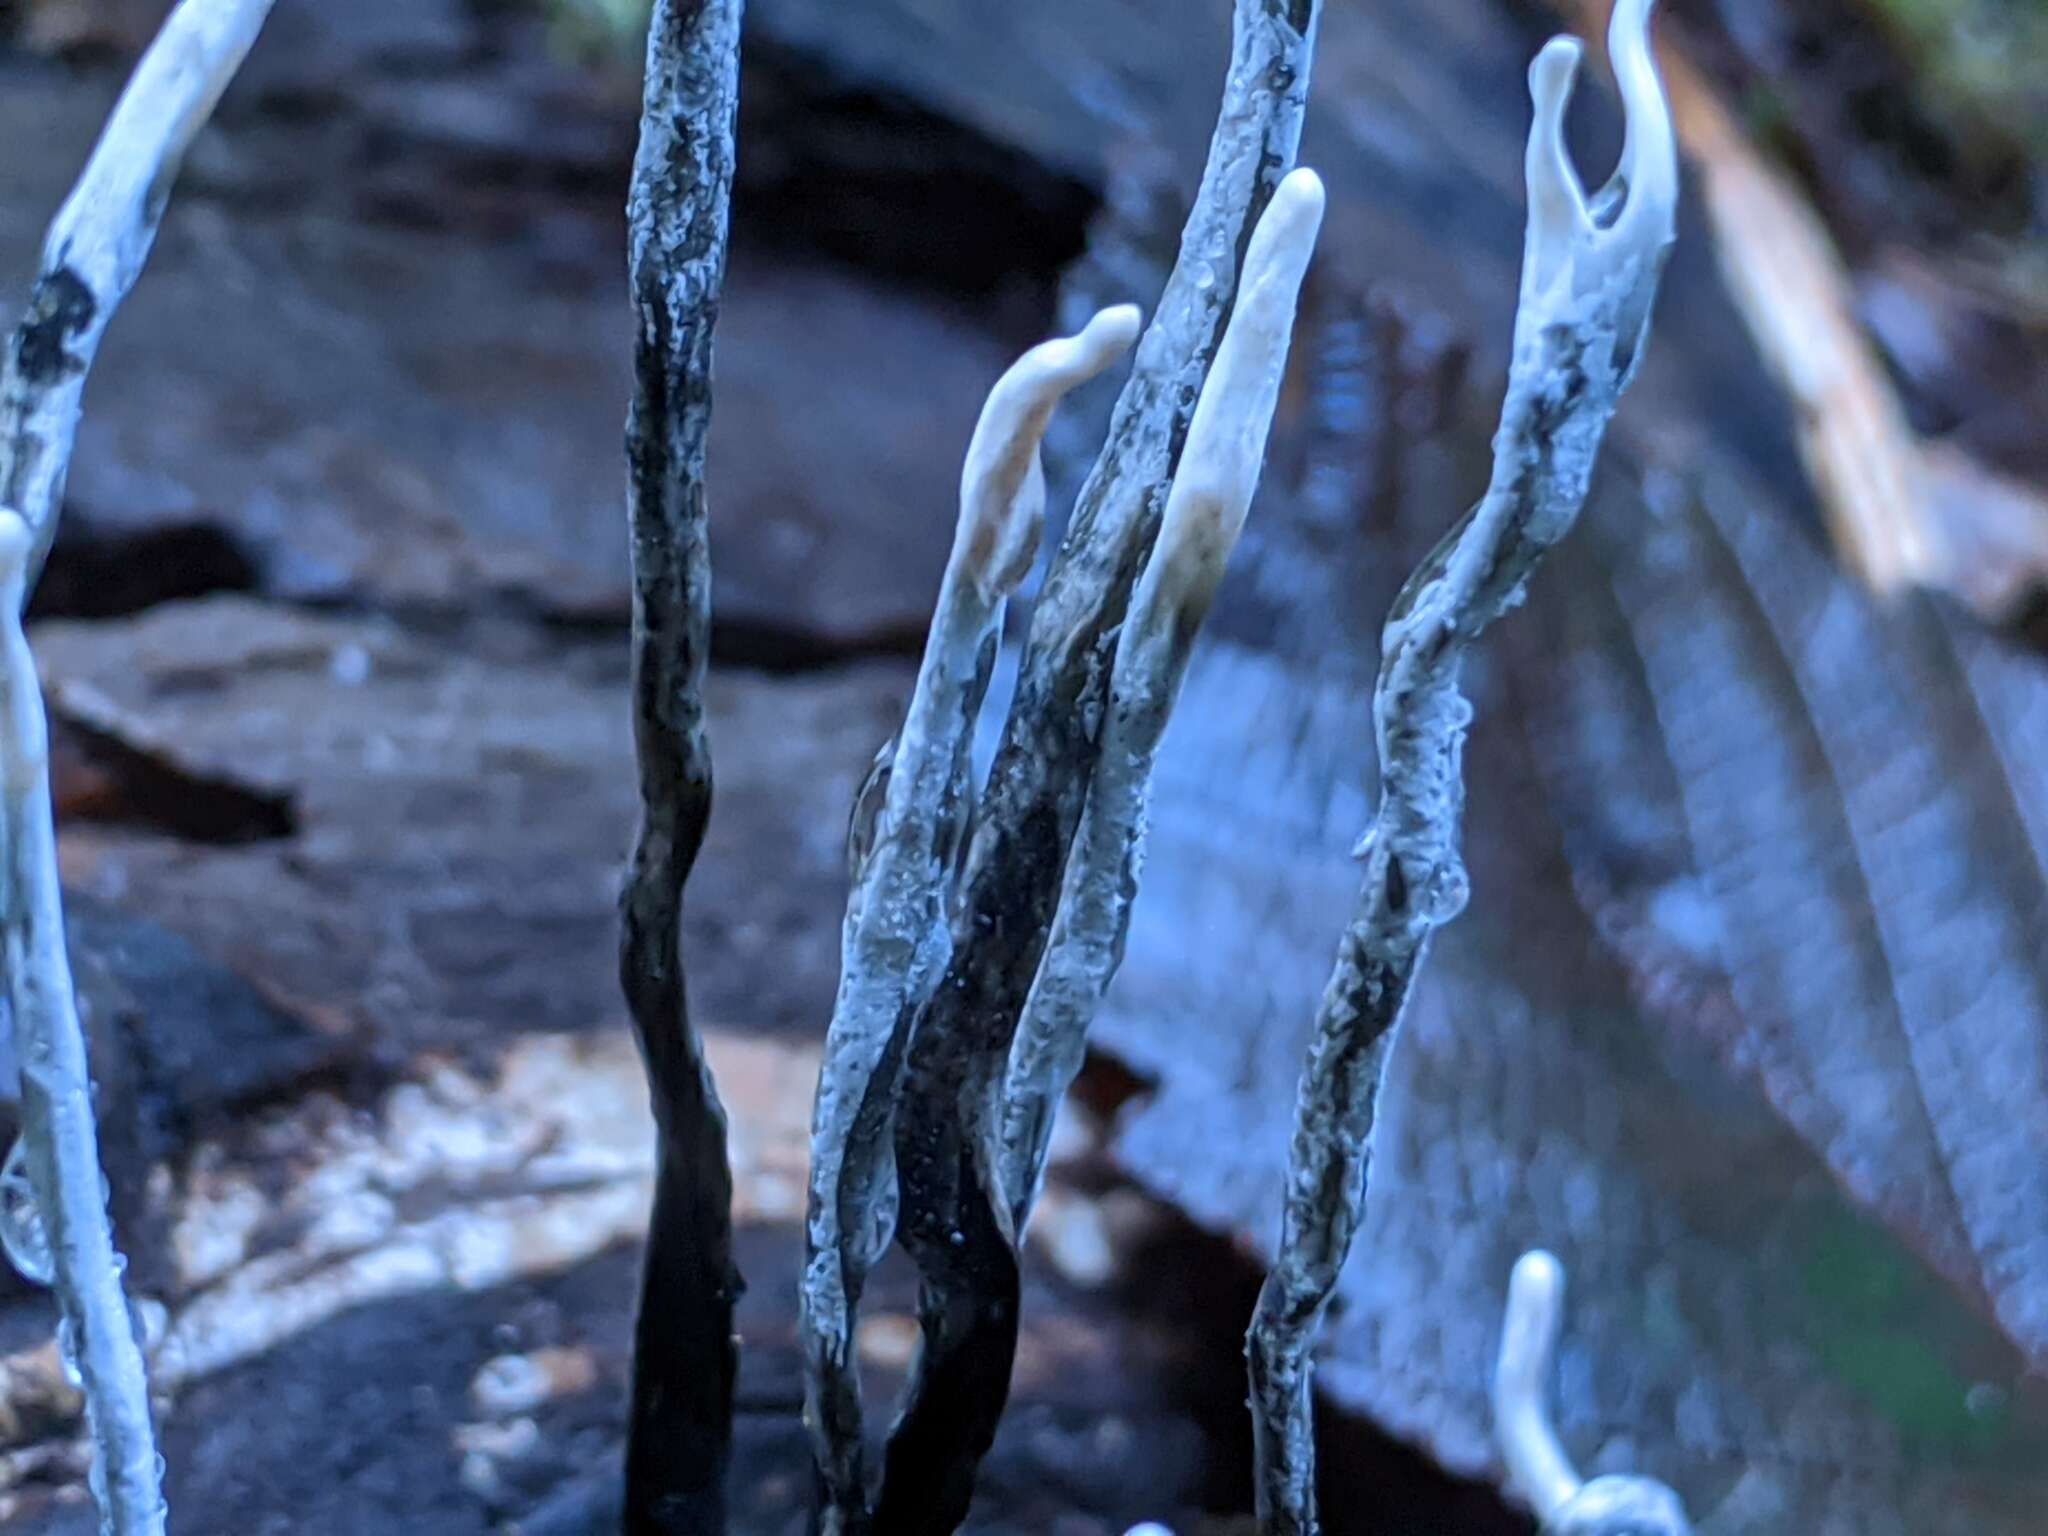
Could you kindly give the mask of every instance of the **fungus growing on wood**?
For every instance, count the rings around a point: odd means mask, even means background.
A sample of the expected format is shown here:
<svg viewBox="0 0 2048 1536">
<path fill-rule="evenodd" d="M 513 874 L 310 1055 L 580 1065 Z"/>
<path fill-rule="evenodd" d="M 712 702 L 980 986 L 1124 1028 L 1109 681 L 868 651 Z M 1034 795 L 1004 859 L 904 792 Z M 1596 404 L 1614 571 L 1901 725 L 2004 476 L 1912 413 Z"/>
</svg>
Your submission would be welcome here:
<svg viewBox="0 0 2048 1536">
<path fill-rule="evenodd" d="M 1260 1524 L 1276 1536 L 1306 1536 L 1316 1530 L 1310 1350 L 1363 1214 L 1375 1100 L 1389 1050 L 1433 932 L 1464 909 L 1469 891 L 1459 846 L 1463 807 L 1462 748 L 1472 709 L 1459 690 L 1463 659 L 1489 624 L 1517 603 L 1546 552 L 1569 531 L 1582 506 L 1605 429 L 1640 360 L 1651 308 L 1674 231 L 1678 176 L 1672 125 L 1649 47 L 1650 0 L 1624 0 L 1614 13 L 1609 45 L 1626 114 L 1626 139 L 1613 178 L 1589 200 L 1564 146 L 1561 128 L 1582 45 L 1564 36 L 1547 43 L 1529 70 L 1535 113 L 1526 156 L 1528 218 L 1510 369 L 1488 490 L 1407 580 L 1385 626 L 1374 705 L 1381 797 L 1357 853 L 1365 868 L 1361 896 L 1321 1002 L 1297 1103 L 1277 1257 L 1262 1288 L 1248 1340 Z"/>
</svg>

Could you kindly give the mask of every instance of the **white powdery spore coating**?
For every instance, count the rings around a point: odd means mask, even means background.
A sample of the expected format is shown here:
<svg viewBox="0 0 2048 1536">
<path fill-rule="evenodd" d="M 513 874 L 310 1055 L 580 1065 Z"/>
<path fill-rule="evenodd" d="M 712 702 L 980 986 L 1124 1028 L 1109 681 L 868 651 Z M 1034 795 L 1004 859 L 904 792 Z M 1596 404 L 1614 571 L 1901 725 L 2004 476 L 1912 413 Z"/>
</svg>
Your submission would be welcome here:
<svg viewBox="0 0 2048 1536">
<path fill-rule="evenodd" d="M 1142 862 L 1149 788 L 1155 757 L 1187 670 L 1192 648 L 1255 494 L 1287 359 L 1299 294 L 1326 203 L 1321 181 L 1312 170 L 1298 169 L 1282 179 L 1248 242 L 1240 291 L 1195 409 L 1155 544 L 1140 575 L 1115 653 L 1110 698 L 1101 729 L 1097 769 L 1068 860 L 1047 949 L 1025 1003 L 995 1102 L 983 1106 L 1001 1198 L 998 1211 L 1014 1236 L 1022 1228 L 1043 1177 L 1055 1108 L 1083 1064 L 1087 1031 L 1121 960 Z"/>
<path fill-rule="evenodd" d="M 1099 313 L 1078 335 L 1045 343 L 1020 358 L 993 387 L 969 445 L 956 534 L 917 681 L 891 760 L 887 787 L 864 868 L 856 872 L 842 970 L 815 1118 L 817 1189 L 834 1180 L 845 1150 L 842 1132 L 828 1136 L 826 1128 L 848 1122 L 867 1092 L 868 1079 L 906 1003 L 943 963 L 950 939 L 942 911 L 951 861 L 945 823 L 965 792 L 983 652 L 1000 631 L 1001 604 L 1034 558 L 1045 493 L 1039 447 L 1052 411 L 1064 394 L 1109 366 L 1134 341 L 1140 320 L 1134 306 L 1118 306 Z"/>
<path fill-rule="evenodd" d="M 1043 343 L 1020 358 L 993 386 L 965 455 L 955 536 L 913 694 L 895 744 L 876 760 L 887 784 L 864 786 L 849 847 L 855 862 L 842 942 L 842 971 L 814 1107 L 801 1326 L 807 1357 L 807 1415 L 828 1489 L 827 1528 L 864 1499 L 860 1469 L 860 1410 L 852 1334 L 860 1287 L 894 1230 L 897 1215 L 892 1126 L 897 1085 L 882 1070 L 892 1051 L 900 1074 L 909 1041 L 897 1038 L 933 988 L 952 951 L 947 905 L 972 799 L 972 745 L 1007 596 L 1036 559 L 1046 493 L 1039 449 L 1052 412 L 1065 393 L 1108 368 L 1136 339 L 1141 319 L 1134 305 L 1102 310 L 1077 335 Z"/>
<path fill-rule="evenodd" d="M 1377 1085 L 1433 931 L 1463 910 L 1469 890 L 1459 851 L 1463 812 L 1462 749 L 1472 713 L 1459 688 L 1464 657 L 1486 627 L 1515 604 L 1546 552 L 1577 519 L 1606 426 L 1639 361 L 1658 280 L 1674 232 L 1675 139 L 1648 47 L 1649 0 L 1620 0 L 1610 41 L 1629 123 L 1617 174 L 1589 201 L 1562 142 L 1562 120 L 1581 49 L 1567 38 L 1546 46 L 1529 71 L 1535 111 L 1525 166 L 1530 204 L 1510 370 L 1487 492 L 1408 581 L 1386 628 L 1374 705 L 1382 797 L 1359 851 L 1366 864 L 1363 892 L 1322 1002 L 1297 1108 L 1280 1250 L 1262 1292 L 1250 1339 L 1260 1521 L 1279 1536 L 1307 1536 L 1316 1529 L 1309 1347 L 1361 1218 Z"/>
<path fill-rule="evenodd" d="M 1495 1429 L 1512 1486 L 1542 1519 L 1578 1493 L 1581 1483 L 1552 1430 L 1547 1407 L 1547 1383 L 1562 1322 L 1564 1272 L 1554 1256 L 1539 1250 L 1524 1254 L 1512 1270 L 1492 1392 Z"/>
<path fill-rule="evenodd" d="M 22 1161 L 39 1213 L 48 1266 L 64 1311 L 60 1334 L 82 1382 L 93 1448 L 90 1482 L 104 1531 L 120 1536 L 160 1536 L 166 1519 L 141 1351 L 131 1328 L 101 1175 L 85 1048 L 66 955 L 48 777 L 46 717 L 20 617 L 55 534 L 86 378 L 108 323 L 145 264 L 179 163 L 253 44 L 273 0 L 183 0 L 171 12 L 120 96 L 85 168 L 47 232 L 35 289 L 0 371 L 0 704 L 0 934 L 22 1079 Z"/>
<path fill-rule="evenodd" d="M 1069 391 L 1106 370 L 1137 339 L 1142 317 L 1136 305 L 1122 304 L 1101 310 L 1075 336 L 1045 341 L 1022 356 L 993 386 L 978 420 L 963 463 L 960 516 L 949 574 L 972 578 L 985 602 L 1013 591 L 1035 559 L 1043 517 L 1045 482 L 1039 448 L 1055 406 Z"/>
<path fill-rule="evenodd" d="M 40 1211 L 62 1315 L 58 1332 L 60 1351 L 82 1387 L 93 1450 L 90 1483 L 100 1510 L 100 1529 L 115 1536 L 162 1536 L 164 1512 L 143 1359 L 129 1319 L 101 1173 L 86 1054 L 66 948 L 50 797 L 47 724 L 34 665 L 21 625 L 34 537 L 18 513 L 0 508 L 0 956 L 18 1041 L 25 1169 Z"/>
<path fill-rule="evenodd" d="M 1132 608 L 1140 615 L 1192 592 L 1211 593 L 1239 535 L 1256 488 L 1284 374 L 1300 288 L 1319 232 L 1326 200 L 1322 182 L 1313 170 L 1301 167 L 1282 179 L 1249 241 L 1239 295 L 1196 406 L 1169 494 L 1158 540 Z"/>
</svg>

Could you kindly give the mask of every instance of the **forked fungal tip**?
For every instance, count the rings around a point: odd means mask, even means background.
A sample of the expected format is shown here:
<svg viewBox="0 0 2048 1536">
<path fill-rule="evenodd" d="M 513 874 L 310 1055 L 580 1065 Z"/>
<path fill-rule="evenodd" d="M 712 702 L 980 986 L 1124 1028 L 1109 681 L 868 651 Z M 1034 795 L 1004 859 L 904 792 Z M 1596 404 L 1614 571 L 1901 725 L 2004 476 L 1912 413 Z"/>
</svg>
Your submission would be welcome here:
<svg viewBox="0 0 2048 1536">
<path fill-rule="evenodd" d="M 1560 34 L 1548 40 L 1532 61 L 1529 70 L 1529 88 L 1540 119 L 1552 123 L 1560 122 L 1574 84 L 1583 52 L 1581 40 L 1567 34 Z"/>
<path fill-rule="evenodd" d="M 1614 11 L 1609 36 L 1609 56 L 1625 111 L 1626 134 L 1617 174 L 1625 184 L 1627 203 L 1623 214 L 1637 229 L 1632 238 L 1639 243 L 1669 243 L 1678 192 L 1676 142 L 1669 104 L 1657 72 L 1651 41 L 1651 20 L 1656 0 L 1620 0 Z"/>
<path fill-rule="evenodd" d="M 1657 0 L 1618 0 L 1611 13 L 1608 37 L 1609 54 L 1617 60 L 1632 52 L 1647 53 L 1652 14 Z"/>
</svg>

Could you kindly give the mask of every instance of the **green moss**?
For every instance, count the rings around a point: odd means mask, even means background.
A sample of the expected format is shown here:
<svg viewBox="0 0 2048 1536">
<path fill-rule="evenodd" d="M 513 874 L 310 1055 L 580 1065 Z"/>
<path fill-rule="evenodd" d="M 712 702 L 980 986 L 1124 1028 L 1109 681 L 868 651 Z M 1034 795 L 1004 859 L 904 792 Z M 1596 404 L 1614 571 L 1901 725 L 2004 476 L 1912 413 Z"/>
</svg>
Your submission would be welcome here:
<svg viewBox="0 0 2048 1536">
<path fill-rule="evenodd" d="M 1930 1276 L 1904 1256 L 1888 1236 L 1837 1206 L 1814 1213 L 1799 1275 L 1808 1305 L 1808 1340 L 1834 1376 L 1886 1417 L 1921 1452 L 1968 1460 L 1992 1458 L 2013 1447 L 2020 1433 L 2010 1409 L 2009 1382 L 1992 1381 L 1965 1361 L 2009 1373 L 1996 1340 L 1984 1326 L 1963 1314 Z"/>
<path fill-rule="evenodd" d="M 1749 138 L 1754 142 L 1782 152 L 1798 139 L 1790 103 L 1778 84 L 1759 76 L 1748 84 L 1740 100 L 1739 115 Z"/>
</svg>

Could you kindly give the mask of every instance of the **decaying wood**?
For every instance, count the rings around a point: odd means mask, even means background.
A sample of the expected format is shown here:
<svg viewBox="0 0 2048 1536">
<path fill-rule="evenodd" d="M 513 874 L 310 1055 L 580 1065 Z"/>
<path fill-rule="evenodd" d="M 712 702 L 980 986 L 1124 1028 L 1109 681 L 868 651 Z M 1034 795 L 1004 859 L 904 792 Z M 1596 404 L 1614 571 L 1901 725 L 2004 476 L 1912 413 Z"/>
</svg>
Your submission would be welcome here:
<svg viewBox="0 0 2048 1536">
<path fill-rule="evenodd" d="M 657 1164 L 651 1123 L 643 1112 L 626 1113 L 643 1074 L 636 1050 L 623 1037 L 527 1035 L 481 1074 L 440 1063 L 389 1091 L 378 1104 L 343 1116 L 319 1093 L 246 1124 L 265 1143 L 293 1148 L 286 1182 L 239 1162 L 231 1140 L 201 1142 L 174 1177 L 168 1250 L 172 1305 L 137 1297 L 152 1393 L 160 1402 L 285 1347 L 347 1314 L 441 1291 L 477 1295 L 571 1271 L 642 1236 Z M 805 1078 L 816 1067 L 817 1051 L 713 1030 L 704 1042 L 713 1065 L 763 1112 L 733 1149 L 736 1220 L 784 1221 L 789 1215 L 789 1191 L 802 1172 L 800 1099 L 761 1088 Z M 70 1442 L 83 1410 L 82 1396 L 66 1377 L 53 1341 L 0 1357 L 0 1445 L 30 1450 Z"/>
<path fill-rule="evenodd" d="M 1581 51 L 1575 40 L 1554 38 L 1530 68 L 1535 114 L 1527 151 L 1528 220 L 1512 358 L 1489 490 L 1406 582 L 1386 625 L 1374 706 L 1382 785 L 1374 819 L 1357 851 L 1366 869 L 1360 901 L 1322 999 L 1297 1105 L 1278 1254 L 1261 1292 L 1248 1341 L 1260 1525 L 1275 1536 L 1306 1536 L 1317 1529 L 1309 1353 L 1363 1211 L 1374 1104 L 1385 1058 L 1433 932 L 1464 909 L 1468 888 L 1458 844 L 1463 810 L 1462 745 L 1471 710 L 1458 688 L 1464 656 L 1486 626 L 1515 604 L 1540 561 L 1576 520 L 1608 420 L 1639 361 L 1652 303 L 1673 232 L 1678 177 L 1671 124 L 1649 49 L 1650 0 L 1625 0 L 1616 10 L 1610 48 L 1627 114 L 1627 136 L 1614 179 L 1589 201 L 1563 145 L 1563 118 Z"/>
<path fill-rule="evenodd" d="M 657 0 L 650 23 L 641 132 L 629 201 L 631 291 L 637 314 L 635 381 L 627 428 L 628 510 L 633 593 L 631 698 L 642 811 L 621 901 L 620 976 L 647 1072 L 659 1138 L 655 1189 L 637 1318 L 626 1459 L 625 1527 L 631 1536 L 712 1535 L 724 1529 L 736 1352 L 731 1313 L 742 1284 L 732 1258 L 730 1174 L 725 1115 L 688 1010 L 680 928 L 684 886 L 703 839 L 711 807 L 712 769 L 704 727 L 703 687 L 711 626 L 704 453 L 711 411 L 712 340 L 725 267 L 742 0 Z"/>
</svg>

